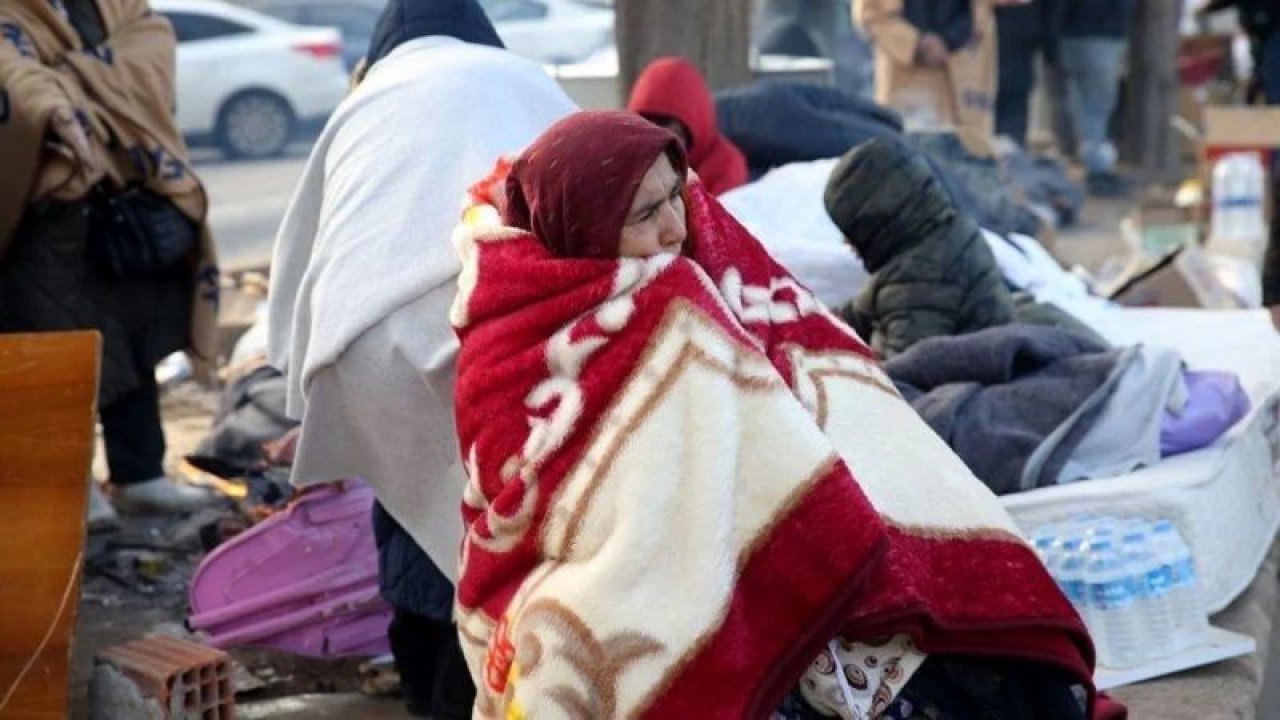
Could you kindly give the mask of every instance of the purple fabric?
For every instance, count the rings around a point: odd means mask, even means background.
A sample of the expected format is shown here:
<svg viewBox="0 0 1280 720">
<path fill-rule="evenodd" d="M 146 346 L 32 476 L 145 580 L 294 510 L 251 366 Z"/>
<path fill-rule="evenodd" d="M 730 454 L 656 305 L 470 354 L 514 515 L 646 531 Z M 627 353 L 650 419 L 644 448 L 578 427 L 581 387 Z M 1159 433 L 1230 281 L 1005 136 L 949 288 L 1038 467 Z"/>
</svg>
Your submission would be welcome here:
<svg viewBox="0 0 1280 720">
<path fill-rule="evenodd" d="M 1183 375 L 1188 391 L 1188 399 L 1181 413 L 1164 412 L 1161 431 L 1161 455 L 1167 457 L 1206 447 L 1214 442 L 1250 411 L 1251 404 L 1236 375 L 1225 372 L 1203 371 L 1184 371 Z"/>
</svg>

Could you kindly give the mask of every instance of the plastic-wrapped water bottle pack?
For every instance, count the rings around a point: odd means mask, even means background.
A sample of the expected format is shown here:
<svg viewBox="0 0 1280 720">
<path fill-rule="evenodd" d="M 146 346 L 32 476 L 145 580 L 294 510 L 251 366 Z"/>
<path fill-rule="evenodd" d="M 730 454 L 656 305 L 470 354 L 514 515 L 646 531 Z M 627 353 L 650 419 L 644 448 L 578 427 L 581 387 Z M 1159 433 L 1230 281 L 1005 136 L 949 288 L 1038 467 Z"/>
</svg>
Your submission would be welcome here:
<svg viewBox="0 0 1280 720">
<path fill-rule="evenodd" d="M 1114 668 L 1132 667 L 1161 658 L 1201 643 L 1209 626 L 1200 591 L 1194 560 L 1186 543 L 1171 520 L 1084 515 L 1040 527 L 1032 535 L 1037 553 L 1088 626 L 1098 651 L 1100 664 Z"/>
</svg>

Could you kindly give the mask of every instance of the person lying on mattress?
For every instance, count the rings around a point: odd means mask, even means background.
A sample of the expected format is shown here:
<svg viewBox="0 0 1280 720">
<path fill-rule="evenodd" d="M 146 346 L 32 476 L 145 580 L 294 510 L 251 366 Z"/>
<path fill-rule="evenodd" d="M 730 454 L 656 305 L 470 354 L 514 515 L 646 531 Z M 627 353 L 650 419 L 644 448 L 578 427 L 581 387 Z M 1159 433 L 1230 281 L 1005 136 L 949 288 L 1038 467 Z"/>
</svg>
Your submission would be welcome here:
<svg viewBox="0 0 1280 720">
<path fill-rule="evenodd" d="M 833 168 L 822 198 L 828 214 L 872 277 L 857 299 L 842 311 L 842 316 L 886 359 L 903 352 L 918 342 L 932 337 L 960 335 L 1017 322 L 1060 327 L 1105 345 L 1091 329 L 1052 305 L 1038 303 L 1029 297 L 1017 298 L 1007 288 L 996 260 L 973 219 L 961 211 L 924 155 L 901 141 L 878 137 L 849 150 Z"/>
<path fill-rule="evenodd" d="M 865 344 L 781 268 L 689 171 L 676 136 L 626 112 L 583 112 L 558 122 L 519 156 L 473 188 L 453 240 L 464 265 L 451 318 L 460 339 L 456 420 L 468 477 L 462 509 L 466 532 L 460 559 L 456 612 L 464 651 L 478 688 L 476 718 L 607 718 L 936 717 L 1083 718 L 1110 704 L 1096 700 L 1091 681 L 1093 650 L 1083 625 L 996 500 L 901 399 Z"/>
</svg>

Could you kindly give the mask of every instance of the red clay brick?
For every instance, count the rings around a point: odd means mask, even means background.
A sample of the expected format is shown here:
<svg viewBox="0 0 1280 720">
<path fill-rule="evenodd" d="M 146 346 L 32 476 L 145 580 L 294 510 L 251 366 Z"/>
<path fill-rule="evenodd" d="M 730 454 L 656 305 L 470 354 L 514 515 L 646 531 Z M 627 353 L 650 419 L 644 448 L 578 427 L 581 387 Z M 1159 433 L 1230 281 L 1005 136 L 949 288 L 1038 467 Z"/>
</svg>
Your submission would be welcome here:
<svg viewBox="0 0 1280 720">
<path fill-rule="evenodd" d="M 199 644 L 167 636 L 155 636 L 103 649 L 95 658 L 96 662 L 109 664 L 117 668 L 138 686 L 145 696 L 155 698 L 166 711 L 175 710 L 169 714 L 170 720 L 234 720 L 234 686 L 231 676 L 230 660 L 225 652 Z"/>
</svg>

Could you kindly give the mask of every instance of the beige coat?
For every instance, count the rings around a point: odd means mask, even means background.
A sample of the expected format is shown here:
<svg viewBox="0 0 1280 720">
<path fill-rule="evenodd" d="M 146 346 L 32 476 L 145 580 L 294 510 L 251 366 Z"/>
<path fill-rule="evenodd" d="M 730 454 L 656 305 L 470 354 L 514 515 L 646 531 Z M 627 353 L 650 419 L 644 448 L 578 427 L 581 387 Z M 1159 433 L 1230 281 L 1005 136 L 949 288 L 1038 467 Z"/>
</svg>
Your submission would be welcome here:
<svg viewBox="0 0 1280 720">
<path fill-rule="evenodd" d="M 4 254 L 28 205 L 41 200 L 73 201 L 84 197 L 93 185 L 109 177 L 118 184 L 140 183 L 171 200 L 184 214 L 202 226 L 200 251 L 192 255 L 191 268 L 196 279 L 189 349 L 195 361 L 213 361 L 215 352 L 218 279 L 215 253 L 206 222 L 208 200 L 203 187 L 192 169 L 186 147 L 173 118 L 176 40 L 169 22 L 151 12 L 146 0 L 98 0 L 108 38 L 101 49 L 84 49 L 74 27 L 46 0 L 3 0 L 0 4 L 0 24 L 8 30 L 0 40 L 0 155 L 4 166 L 0 176 L 0 258 Z M 49 127 L 55 115 L 81 117 L 88 137 L 88 159 L 81 158 L 54 139 Z"/>
<path fill-rule="evenodd" d="M 915 54 L 920 32 L 903 17 L 903 0 L 854 0 L 853 21 L 867 34 L 875 49 L 876 101 L 899 111 L 910 126 L 961 126 L 988 136 L 994 133 L 994 111 L 997 86 L 997 42 L 993 0 L 974 0 L 974 39 L 971 44 L 953 53 L 945 69 L 926 68 L 915 63 Z"/>
</svg>

